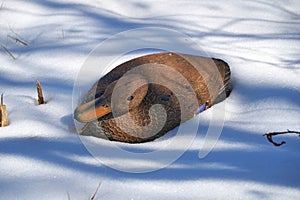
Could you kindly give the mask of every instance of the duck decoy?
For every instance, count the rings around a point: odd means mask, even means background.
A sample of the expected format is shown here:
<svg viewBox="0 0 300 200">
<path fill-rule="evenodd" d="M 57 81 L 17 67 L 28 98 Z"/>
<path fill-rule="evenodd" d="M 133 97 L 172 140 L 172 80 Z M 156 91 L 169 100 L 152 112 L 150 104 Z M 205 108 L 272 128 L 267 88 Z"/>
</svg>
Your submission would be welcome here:
<svg viewBox="0 0 300 200">
<path fill-rule="evenodd" d="M 89 91 L 82 103 L 74 110 L 74 116 L 76 120 L 86 123 L 80 133 L 82 135 L 93 136 L 121 142 L 136 143 L 151 141 L 163 135 L 193 117 L 197 114 L 224 100 L 230 93 L 232 89 L 230 81 L 230 69 L 228 64 L 224 60 L 171 52 L 165 52 L 142 56 L 128 61 L 121 64 L 116 67 L 97 81 Z"/>
</svg>

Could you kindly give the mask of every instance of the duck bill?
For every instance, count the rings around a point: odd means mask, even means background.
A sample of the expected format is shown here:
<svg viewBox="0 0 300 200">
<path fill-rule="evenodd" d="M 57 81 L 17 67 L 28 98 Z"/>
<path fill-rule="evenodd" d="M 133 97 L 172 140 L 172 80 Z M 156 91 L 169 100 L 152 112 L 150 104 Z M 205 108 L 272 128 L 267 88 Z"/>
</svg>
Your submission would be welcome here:
<svg viewBox="0 0 300 200">
<path fill-rule="evenodd" d="M 101 100 L 101 97 L 96 99 L 81 105 L 78 107 L 76 109 L 74 113 L 74 118 L 78 121 L 86 123 L 89 122 L 96 120 L 101 117 L 102 117 L 111 112 L 111 108 L 108 104 L 104 104 L 102 98 Z"/>
</svg>

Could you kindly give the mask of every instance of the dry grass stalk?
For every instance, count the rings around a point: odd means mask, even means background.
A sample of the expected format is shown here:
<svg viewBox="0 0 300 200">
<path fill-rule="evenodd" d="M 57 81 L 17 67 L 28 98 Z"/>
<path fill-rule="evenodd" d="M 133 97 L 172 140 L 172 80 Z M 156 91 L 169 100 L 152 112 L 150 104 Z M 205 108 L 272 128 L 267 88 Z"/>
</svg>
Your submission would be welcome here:
<svg viewBox="0 0 300 200">
<path fill-rule="evenodd" d="M 16 59 L 16 58 L 13 54 L 9 49 L 2 45 L 1 44 L 2 49 L 8 53 L 8 55 L 10 55 L 15 61 Z"/>
<path fill-rule="evenodd" d="M 24 46 L 28 46 L 28 43 L 23 40 L 20 39 L 12 36 L 10 35 L 8 35 L 8 37 L 14 40 L 15 40 L 15 42 L 20 44 Z"/>
<path fill-rule="evenodd" d="M 96 189 L 95 193 L 94 193 L 90 199 L 90 200 L 94 200 L 102 183 L 102 181 L 100 181 L 97 188 Z"/>
<path fill-rule="evenodd" d="M 4 105 L 3 97 L 3 93 L 1 96 L 0 112 L 0 127 L 8 126 L 8 117 L 6 109 L 6 105 Z"/>
<path fill-rule="evenodd" d="M 36 81 L 36 85 L 38 96 L 38 104 L 40 105 L 41 104 L 45 104 L 45 103 L 44 99 L 41 85 L 39 81 L 37 79 Z"/>
</svg>

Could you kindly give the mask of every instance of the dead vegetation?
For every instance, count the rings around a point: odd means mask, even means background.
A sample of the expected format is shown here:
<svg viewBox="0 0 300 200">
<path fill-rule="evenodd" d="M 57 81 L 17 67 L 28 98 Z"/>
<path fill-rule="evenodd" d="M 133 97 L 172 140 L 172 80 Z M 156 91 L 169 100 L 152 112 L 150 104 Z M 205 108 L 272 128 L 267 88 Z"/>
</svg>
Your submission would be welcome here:
<svg viewBox="0 0 300 200">
<path fill-rule="evenodd" d="M 6 105 L 4 105 L 4 98 L 2 93 L 1 97 L 0 108 L 0 127 L 8 126 L 8 117 L 6 109 Z"/>
<path fill-rule="evenodd" d="M 292 133 L 297 134 L 299 135 L 297 136 L 300 136 L 300 132 L 298 131 L 292 131 L 288 129 L 286 130 L 288 131 L 276 132 L 270 132 L 263 135 L 264 136 L 266 136 L 269 142 L 273 144 L 275 146 L 280 146 L 286 143 L 285 141 L 280 141 L 282 142 L 278 143 L 273 140 L 273 136 L 279 135 Z"/>
<path fill-rule="evenodd" d="M 44 104 L 46 103 L 44 99 L 43 94 L 42 88 L 40 83 L 39 80 L 36 80 L 36 85 L 38 96 L 38 103 L 39 105 Z"/>
</svg>

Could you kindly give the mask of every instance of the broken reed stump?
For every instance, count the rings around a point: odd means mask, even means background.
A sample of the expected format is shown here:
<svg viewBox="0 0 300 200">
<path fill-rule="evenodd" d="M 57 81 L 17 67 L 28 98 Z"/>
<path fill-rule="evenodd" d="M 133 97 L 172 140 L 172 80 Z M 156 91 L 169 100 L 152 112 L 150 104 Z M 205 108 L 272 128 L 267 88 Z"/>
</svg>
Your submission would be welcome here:
<svg viewBox="0 0 300 200">
<path fill-rule="evenodd" d="M 39 81 L 37 79 L 36 81 L 36 85 L 38 96 L 38 104 L 40 105 L 41 104 L 45 104 L 45 103 L 44 99 L 41 85 Z"/>
<path fill-rule="evenodd" d="M 1 96 L 0 111 L 0 127 L 8 126 L 8 117 L 6 109 L 6 105 L 4 105 L 3 97 L 3 93 Z"/>
<path fill-rule="evenodd" d="M 288 131 L 276 132 L 272 132 L 264 134 L 263 136 L 266 136 L 269 142 L 273 144 L 275 146 L 280 146 L 286 143 L 287 142 L 283 141 L 280 143 L 275 142 L 272 137 L 273 136 L 283 134 L 294 133 L 299 135 L 300 137 L 300 132 L 298 131 L 292 131 L 288 129 L 286 130 Z"/>
</svg>

